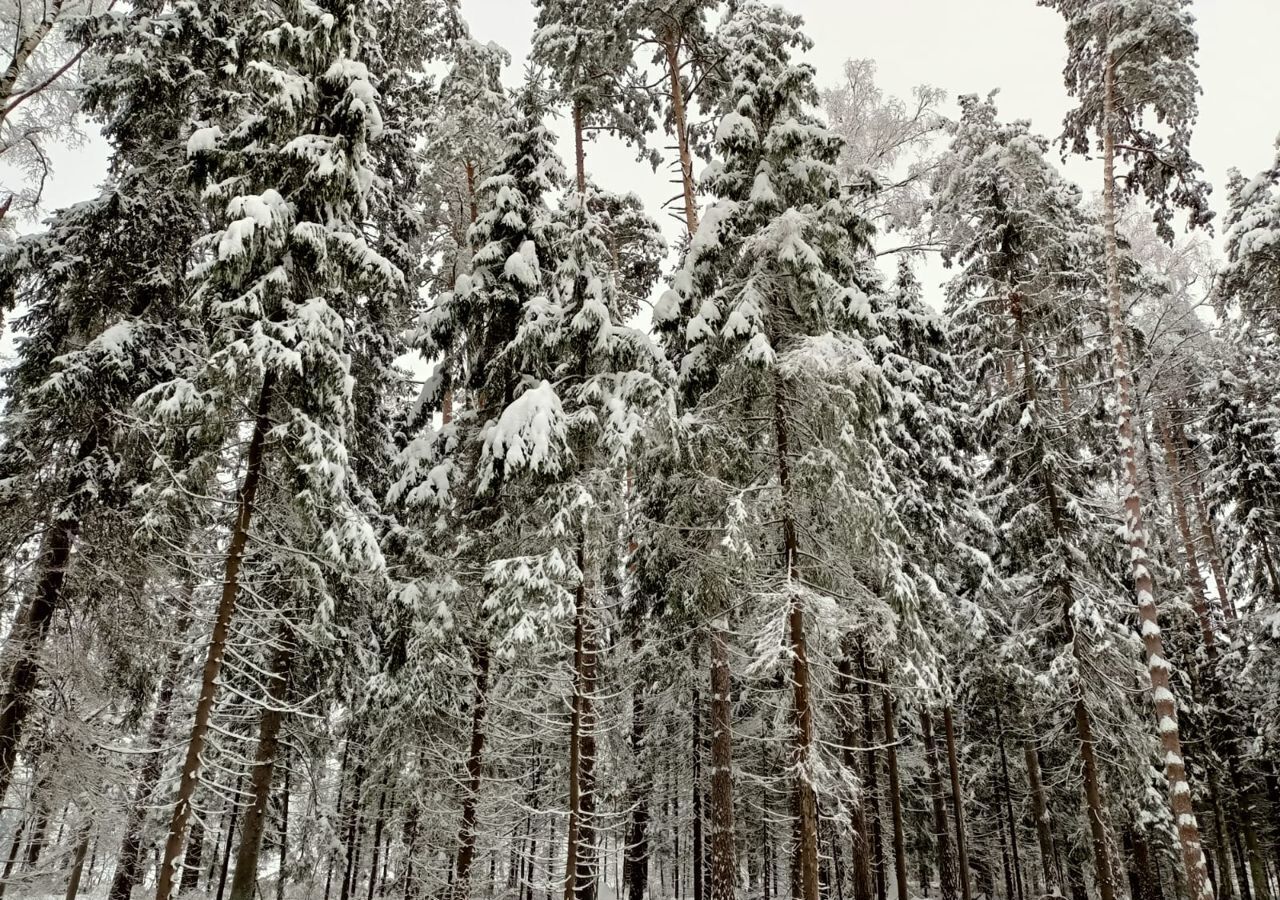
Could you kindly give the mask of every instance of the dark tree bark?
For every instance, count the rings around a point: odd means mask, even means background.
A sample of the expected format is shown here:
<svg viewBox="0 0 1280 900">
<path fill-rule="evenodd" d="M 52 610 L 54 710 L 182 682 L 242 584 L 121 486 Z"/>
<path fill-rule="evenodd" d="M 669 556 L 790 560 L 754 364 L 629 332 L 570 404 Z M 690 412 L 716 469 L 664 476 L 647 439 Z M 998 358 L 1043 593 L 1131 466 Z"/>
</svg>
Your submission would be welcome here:
<svg viewBox="0 0 1280 900">
<path fill-rule="evenodd" d="M 886 868 L 882 834 L 883 830 L 881 822 L 878 754 L 876 749 L 875 728 L 871 691 L 871 673 L 868 667 L 864 648 L 860 645 L 858 649 L 858 659 L 861 678 L 859 687 L 863 714 L 864 767 L 868 813 L 871 829 L 872 855 L 875 880 L 876 900 L 886 900 L 887 887 Z"/>
<path fill-rule="evenodd" d="M 866 811 L 865 787 L 860 795 L 854 798 L 852 812 L 852 879 L 854 900 L 872 900 L 874 881 L 871 860 L 871 843 Z M 842 723 L 841 741 L 843 761 L 850 770 L 857 770 L 855 717 L 857 700 L 855 695 L 851 641 L 847 641 L 839 663 Z"/>
<path fill-rule="evenodd" d="M 1020 854 L 1017 833 L 1017 825 L 1013 810 L 1011 795 L 1011 783 L 1009 774 L 1004 732 L 1001 720 L 999 706 L 996 706 L 996 724 L 998 732 L 998 741 L 1003 788 L 1004 806 L 1011 847 L 1015 889 L 1018 900 L 1024 900 L 1024 889 L 1021 868 Z"/>
<path fill-rule="evenodd" d="M 1023 742 L 1024 760 L 1027 771 L 1032 804 L 1032 813 L 1035 820 L 1043 876 L 1048 893 L 1061 893 L 1061 887 L 1055 864 L 1056 857 L 1047 802 L 1041 775 L 1038 754 L 1032 742 L 1028 740 Z"/>
<path fill-rule="evenodd" d="M 273 654 L 266 699 L 260 715 L 258 743 L 250 778 L 250 798 L 244 814 L 230 894 L 231 900 L 254 900 L 257 893 L 257 873 L 276 762 L 280 751 L 280 734 L 285 714 L 284 709 L 296 647 L 290 635 L 284 634 Z"/>
<path fill-rule="evenodd" d="M 196 890 L 198 886 L 202 869 L 204 834 L 204 825 L 198 817 L 191 825 L 184 855 L 182 873 L 179 883 L 179 894 Z"/>
<path fill-rule="evenodd" d="M 490 668 L 490 655 L 488 645 L 478 641 L 470 648 L 473 676 L 472 720 L 469 750 L 467 760 L 454 883 L 455 900 L 467 900 L 470 895 L 470 876 L 475 854 L 477 839 L 476 831 L 485 741 L 485 717 L 487 712 Z"/>
<path fill-rule="evenodd" d="M 711 629 L 711 788 L 711 900 L 735 900 L 737 869 L 735 839 L 732 764 L 732 684 L 726 632 L 723 625 L 715 622 Z"/>
<path fill-rule="evenodd" d="M 4 656 L 8 661 L 7 681 L 0 702 L 0 802 L 6 796 L 11 783 L 19 747 L 31 706 L 31 695 L 37 683 L 39 671 L 39 656 L 61 598 L 75 540 L 82 523 L 75 499 L 87 486 L 85 464 L 98 448 L 98 430 L 94 426 L 81 440 L 64 495 L 72 501 L 58 508 L 44 535 L 39 561 L 39 576 L 32 595 L 18 612 L 6 643 Z"/>
<path fill-rule="evenodd" d="M 648 885 L 649 851 L 649 812 L 648 785 L 644 775 L 638 772 L 636 782 L 632 787 L 631 803 L 632 811 L 628 828 L 625 852 L 625 879 L 629 900 L 644 900 Z M 643 685 L 638 681 L 634 689 L 630 744 L 633 759 L 639 761 L 643 750 L 647 715 Z M 638 649 L 638 635 L 633 640 L 633 647 Z M 644 767 L 637 764 L 638 771 Z"/>
<path fill-rule="evenodd" d="M 87 816 L 80 828 L 80 835 L 73 855 L 71 868 L 69 873 L 67 889 L 65 893 L 65 900 L 76 900 L 84 871 L 84 866 L 92 834 L 92 822 Z"/>
<path fill-rule="evenodd" d="M 705 861 L 703 826 L 703 806 L 701 769 L 703 736 L 702 731 L 701 698 L 696 684 L 692 687 L 691 707 L 692 723 L 691 762 L 692 766 L 691 793 L 691 882 L 692 900 L 703 900 Z"/>
<path fill-rule="evenodd" d="M 246 466 L 239 492 L 236 517 L 226 557 L 222 591 L 201 679 L 201 687 L 181 775 L 178 793 L 158 876 L 156 900 L 170 900 L 191 813 L 191 805 L 201 777 L 204 750 L 231 623 L 238 600 L 240 570 L 248 544 L 270 424 L 270 410 L 274 388 L 274 376 L 268 372 L 260 389 L 253 428 L 246 454 Z"/>
</svg>

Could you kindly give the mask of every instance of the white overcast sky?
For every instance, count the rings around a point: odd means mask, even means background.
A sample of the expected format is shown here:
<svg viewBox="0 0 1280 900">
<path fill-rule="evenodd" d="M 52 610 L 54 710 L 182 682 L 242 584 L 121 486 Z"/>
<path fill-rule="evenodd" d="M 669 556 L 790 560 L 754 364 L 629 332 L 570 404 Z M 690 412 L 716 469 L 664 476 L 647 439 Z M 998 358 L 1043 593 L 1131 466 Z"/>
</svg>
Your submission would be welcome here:
<svg viewBox="0 0 1280 900">
<path fill-rule="evenodd" d="M 822 86 L 837 84 L 845 58 L 873 58 L 878 64 L 878 82 L 888 93 L 907 97 L 915 84 L 927 83 L 948 91 L 947 114 L 954 113 L 954 96 L 1000 89 L 998 101 L 1003 118 L 1030 118 L 1036 131 L 1055 138 L 1068 103 L 1061 76 L 1064 52 L 1061 17 L 1029 0 L 788 0 L 783 5 L 802 15 L 815 46 L 809 56 Z M 1194 6 L 1201 42 L 1199 64 L 1204 95 L 1192 150 L 1215 187 L 1214 206 L 1221 213 L 1227 169 L 1234 166 L 1251 176 L 1271 163 L 1280 126 L 1280 0 L 1199 0 Z M 508 81 L 519 79 L 533 29 L 534 8 L 528 0 L 461 0 L 474 36 L 506 46 L 514 58 Z M 588 165 L 596 181 L 608 189 L 637 191 L 657 216 L 661 203 L 676 192 L 665 169 L 655 174 L 622 146 L 604 141 L 589 147 Z M 105 147 L 93 138 L 82 147 L 56 153 L 57 171 L 47 195 L 46 210 L 89 196 L 104 172 Z M 1086 191 L 1094 192 L 1100 172 L 1095 165 L 1072 159 L 1063 167 Z M 679 227 L 668 219 L 663 225 L 673 237 Z"/>
</svg>

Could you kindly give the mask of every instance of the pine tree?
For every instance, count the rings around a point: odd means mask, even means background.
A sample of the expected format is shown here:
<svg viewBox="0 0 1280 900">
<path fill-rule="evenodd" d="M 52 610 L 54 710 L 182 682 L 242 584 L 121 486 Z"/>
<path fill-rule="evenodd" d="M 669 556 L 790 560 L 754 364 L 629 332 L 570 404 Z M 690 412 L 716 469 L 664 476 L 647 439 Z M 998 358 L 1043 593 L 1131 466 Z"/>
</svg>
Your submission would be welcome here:
<svg viewBox="0 0 1280 900">
<path fill-rule="evenodd" d="M 1149 565 L 1138 468 L 1128 327 L 1124 315 L 1117 231 L 1117 160 L 1130 166 L 1123 183 L 1127 191 L 1144 195 L 1155 204 L 1157 228 L 1167 239 L 1174 206 L 1186 209 L 1191 227 L 1208 223 L 1207 188 L 1188 149 L 1199 90 L 1193 61 L 1198 42 L 1187 0 L 1039 0 L 1063 15 L 1067 25 L 1068 62 L 1065 73 L 1067 88 L 1080 104 L 1065 120 L 1063 142 L 1077 153 L 1088 153 L 1094 135 L 1100 140 L 1104 167 L 1104 250 L 1107 269 L 1107 307 L 1112 346 L 1112 373 L 1116 389 L 1118 441 L 1126 480 L 1125 526 L 1157 721 L 1165 751 L 1165 768 L 1190 896 L 1213 897 L 1213 887 L 1208 877 L 1183 756 L 1169 662 L 1164 653 L 1152 574 Z M 1149 115 L 1157 118 L 1166 134 L 1157 133 L 1145 121 Z"/>
</svg>

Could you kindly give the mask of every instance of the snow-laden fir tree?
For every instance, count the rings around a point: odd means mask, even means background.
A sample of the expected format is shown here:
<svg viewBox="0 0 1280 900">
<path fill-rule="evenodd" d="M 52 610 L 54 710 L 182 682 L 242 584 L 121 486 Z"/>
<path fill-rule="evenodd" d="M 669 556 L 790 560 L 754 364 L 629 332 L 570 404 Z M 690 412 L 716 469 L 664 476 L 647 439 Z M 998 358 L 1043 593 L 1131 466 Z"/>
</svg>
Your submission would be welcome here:
<svg viewBox="0 0 1280 900">
<path fill-rule="evenodd" d="M 818 785 L 829 776 L 817 728 L 817 697 L 823 689 L 810 664 L 816 622 L 833 615 L 836 596 L 892 596 L 912 590 L 906 578 L 895 578 L 897 555 L 883 463 L 869 437 L 883 404 L 884 383 L 867 340 L 876 332 L 868 292 L 879 288 L 869 251 L 869 225 L 856 213 L 854 197 L 842 187 L 836 167 L 841 143 L 811 113 L 817 98 L 812 68 L 791 58 L 809 45 L 797 18 L 758 3 L 739 5 L 717 36 L 728 50 L 726 102 L 716 134 L 717 159 L 704 175 L 703 186 L 713 197 L 672 287 L 654 309 L 655 326 L 667 336 L 694 424 L 724 459 L 719 477 L 733 478 L 725 510 L 745 504 L 739 546 L 755 560 L 740 587 L 765 602 L 778 644 L 758 651 L 790 657 L 791 729 L 788 752 L 795 833 L 793 874 L 797 896 L 812 900 L 818 896 Z"/>
<path fill-rule="evenodd" d="M 311 627 L 323 631 L 334 610 L 336 580 L 375 572 L 383 561 L 366 514 L 356 501 L 357 485 L 347 448 L 352 422 L 352 335 L 361 320 L 369 293 L 397 288 L 402 275 L 367 242 L 360 228 L 374 176 L 369 145 L 382 128 L 377 99 L 361 50 L 370 27 L 370 8 L 361 2 L 257 9 L 249 19 L 229 26 L 240 29 L 235 64 L 244 74 L 227 112 L 192 132 L 186 147 L 202 180 L 215 229 L 201 240 L 187 315 L 203 323 L 207 349 L 178 377 L 148 392 L 141 405 L 157 428 L 156 457 L 169 460 L 191 429 L 219 429 L 223 441 L 240 440 L 237 418 L 243 408 L 252 411 L 220 595 L 157 890 L 159 900 L 170 896 L 191 813 L 230 627 L 239 597 L 239 577 L 254 531 L 253 513 L 265 465 L 278 465 L 290 497 L 287 547 L 309 555 L 305 576 L 294 588 L 310 594 Z M 162 505 L 147 517 L 147 527 L 161 529 L 167 521 Z M 176 472 L 211 466 L 214 448 Z M 167 493 L 159 488 L 152 495 L 162 501 Z"/>
</svg>

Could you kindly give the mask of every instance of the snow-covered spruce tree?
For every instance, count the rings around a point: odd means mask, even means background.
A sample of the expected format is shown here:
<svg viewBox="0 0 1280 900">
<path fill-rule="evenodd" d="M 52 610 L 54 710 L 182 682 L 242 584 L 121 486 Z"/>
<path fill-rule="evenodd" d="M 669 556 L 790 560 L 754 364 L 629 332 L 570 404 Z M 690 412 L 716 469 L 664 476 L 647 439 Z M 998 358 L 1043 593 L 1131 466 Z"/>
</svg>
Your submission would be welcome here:
<svg viewBox="0 0 1280 900">
<path fill-rule="evenodd" d="M 472 671 L 472 715 L 452 884 L 458 897 L 469 897 L 469 879 L 477 842 L 477 820 L 486 737 L 485 707 L 493 668 L 512 656 L 512 647 L 547 627 L 537 616 L 538 602 L 554 602 L 567 563 L 553 554 L 541 579 L 507 585 L 502 599 L 491 580 L 500 560 L 527 553 L 519 538 L 539 525 L 524 516 L 530 489 L 520 481 L 553 476 L 559 471 L 564 432 L 538 433 L 537 427 L 561 423 L 519 422 L 529 433 L 501 434 L 545 386 L 529 383 L 531 363 L 541 353 L 537 323 L 546 310 L 553 277 L 543 269 L 557 261 L 558 229 L 547 203 L 552 192 L 564 184 L 565 176 L 534 87 L 530 86 L 505 125 L 506 155 L 477 189 L 478 218 L 470 230 L 472 271 L 458 280 L 457 289 L 439 297 L 424 315 L 419 351 L 441 362 L 418 404 L 425 409 L 439 406 L 438 393 L 455 389 L 460 400 L 450 421 L 425 425 L 400 455 L 391 499 L 405 508 L 405 523 L 419 537 L 404 539 L 407 572 L 414 577 L 401 592 L 402 600 L 466 661 L 463 668 Z M 528 437 L 528 446 L 513 443 Z"/>
<path fill-rule="evenodd" d="M 1104 605 L 1118 583 L 1108 525 L 1092 514 L 1091 492 L 1107 476 L 1108 457 L 1100 450 L 1096 419 L 1077 407 L 1079 391 L 1099 377 L 1100 289 L 1090 274 L 1096 248 L 1096 234 L 1080 208 L 1080 192 L 1062 179 L 1044 157 L 1048 143 L 1030 133 L 1026 122 L 1000 123 L 993 101 L 962 97 L 962 114 L 934 181 L 933 227 L 948 247 L 946 258 L 961 269 L 948 285 L 948 312 L 968 376 L 985 389 L 987 400 L 977 415 L 979 444 L 990 458 L 985 475 L 990 516 L 1001 525 L 997 565 L 1017 603 L 1011 641 L 1048 652 L 1040 664 L 1049 701 L 1074 720 L 1083 772 L 1083 788 L 1093 846 L 1095 881 L 1104 900 L 1112 900 L 1117 890 L 1097 743 L 1096 708 L 1108 708 L 1116 701 L 1089 672 L 1116 668 L 1099 656 L 1113 641 Z"/>
<path fill-rule="evenodd" d="M 1225 218 L 1227 263 L 1222 271 L 1219 289 L 1222 296 L 1239 306 L 1242 317 L 1272 337 L 1280 334 L 1280 253 L 1276 250 L 1280 242 L 1280 149 L 1278 149 L 1276 163 L 1249 180 L 1234 170 L 1231 174 L 1228 189 L 1228 211 Z"/>
<path fill-rule="evenodd" d="M 0 467 L 7 507 L 17 515 L 7 516 L 3 540 L 9 557 L 31 540 L 41 545 L 31 564 L 31 585 L 6 649 L 5 696 L 0 721 L 0 795 L 8 788 L 38 676 L 40 652 L 54 618 L 66 605 L 78 539 L 86 528 L 92 533 L 124 507 L 147 466 L 131 451 L 133 401 L 151 386 L 174 377 L 196 337 L 182 313 L 183 281 L 199 226 L 198 204 L 185 189 L 185 169 L 173 160 L 182 143 L 191 105 L 203 90 L 198 81 L 174 78 L 204 46 L 199 26 L 182 14 L 156 22 L 145 5 L 102 26 L 101 53 L 109 61 L 87 91 L 85 104 L 104 121 L 104 133 L 113 146 L 111 174 L 100 196 L 58 212 L 45 232 L 20 240 L 5 257 L 0 281 L 6 305 L 21 304 L 26 311 L 17 324 L 18 362 L 5 373 L 5 415 Z M 187 52 L 159 66 L 122 57 L 139 32 L 153 29 L 172 33 Z M 130 591 L 144 591 L 141 571 Z M 116 557 L 117 572 L 129 569 L 124 559 Z M 113 552 L 133 553 L 127 545 Z"/>
<path fill-rule="evenodd" d="M 776 599 L 781 608 L 771 610 L 790 669 L 792 731 L 788 751 L 795 832 L 793 872 L 797 896 L 811 900 L 819 894 L 819 816 L 816 783 L 827 776 L 816 728 L 815 674 L 810 664 L 812 622 L 835 596 L 910 590 L 884 576 L 898 550 L 888 539 L 894 519 L 883 494 L 887 477 L 870 435 L 882 407 L 884 384 L 866 339 L 875 332 L 867 292 L 879 288 L 868 250 L 869 227 L 854 209 L 854 198 L 841 187 L 836 167 L 841 141 L 821 126 L 811 111 L 817 100 L 812 68 L 792 61 L 792 53 L 808 45 L 797 18 L 757 3 L 742 4 L 721 28 L 719 39 L 728 50 L 726 103 L 717 132 L 717 159 L 702 182 L 715 201 L 706 213 L 673 285 L 654 310 L 654 323 L 667 337 L 694 420 L 725 459 L 723 476 L 738 478 L 728 501 L 747 504 L 742 546 L 756 559 L 748 592 Z M 850 571 L 833 553 L 868 562 L 866 571 Z"/>
<path fill-rule="evenodd" d="M 1128 165 L 1122 189 L 1144 195 L 1155 205 L 1157 226 L 1169 238 L 1174 207 L 1186 210 L 1191 227 L 1206 224 L 1211 216 L 1207 206 L 1208 185 L 1199 179 L 1200 166 L 1191 158 L 1189 146 L 1199 90 L 1194 58 L 1198 42 L 1187 0 L 1041 0 L 1040 4 L 1058 10 L 1065 18 L 1068 55 L 1065 77 L 1068 90 L 1080 104 L 1065 117 L 1063 146 L 1086 155 L 1097 138 L 1101 146 L 1103 165 L 1103 224 L 1107 280 L 1107 307 L 1112 347 L 1112 377 L 1116 388 L 1118 442 L 1125 479 L 1125 527 L 1157 722 L 1165 750 L 1164 763 L 1190 897 L 1213 897 L 1181 747 L 1176 700 L 1161 636 L 1154 581 L 1147 558 L 1147 543 L 1138 468 L 1128 328 L 1124 313 L 1117 231 L 1117 161 Z"/>
<path fill-rule="evenodd" d="M 243 29 L 234 68 L 244 76 L 225 117 L 192 133 L 186 148 L 202 178 L 216 227 L 200 243 L 203 257 L 192 275 L 189 315 L 205 324 L 208 357 L 193 360 L 186 372 L 143 395 L 142 406 L 157 428 L 156 454 L 167 459 L 191 427 L 221 427 L 227 441 L 238 441 L 237 410 L 253 410 L 217 609 L 157 888 L 157 900 L 168 900 L 173 888 L 197 786 L 230 627 L 239 596 L 239 575 L 253 535 L 256 497 L 266 463 L 277 465 L 291 492 L 292 549 L 309 555 L 306 589 L 319 616 L 334 603 L 331 591 L 337 578 L 377 569 L 382 559 L 367 518 L 354 499 L 357 490 L 348 450 L 352 411 L 351 341 L 370 293 L 397 289 L 401 274 L 371 248 L 360 229 L 373 174 L 369 144 L 382 127 L 376 97 L 361 50 L 369 31 L 369 7 L 361 2 L 262 8 L 235 26 Z M 149 515 L 147 527 L 164 528 L 163 508 Z"/>
</svg>

